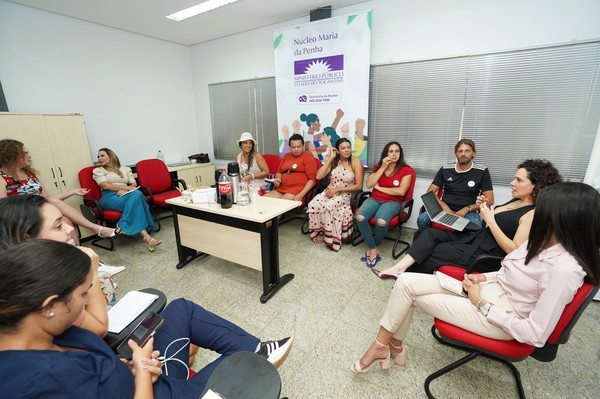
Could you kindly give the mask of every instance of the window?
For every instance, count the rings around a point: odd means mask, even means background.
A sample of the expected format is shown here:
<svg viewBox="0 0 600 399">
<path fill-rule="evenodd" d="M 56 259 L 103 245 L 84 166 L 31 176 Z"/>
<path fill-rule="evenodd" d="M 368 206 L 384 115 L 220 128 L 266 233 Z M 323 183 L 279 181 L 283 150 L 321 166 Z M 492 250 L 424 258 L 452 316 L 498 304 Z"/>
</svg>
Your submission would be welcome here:
<svg viewBox="0 0 600 399">
<path fill-rule="evenodd" d="M 384 144 L 392 140 L 399 141 L 405 150 L 407 162 L 414 167 L 420 177 L 432 177 L 443 163 L 454 161 L 453 152 L 454 144 L 461 138 L 472 138 L 478 147 L 476 161 L 488 165 L 495 184 L 508 184 L 518 164 L 527 158 L 545 158 L 554 163 L 567 180 L 583 181 L 590 158 L 600 120 L 600 41 L 426 61 L 372 66 L 371 73 L 369 136 L 369 165 L 376 163 Z"/>
<path fill-rule="evenodd" d="M 250 80 L 222 83 L 209 85 L 209 89 L 213 130 L 214 155 L 218 159 L 233 159 L 240 151 L 237 142 L 242 132 L 250 132 L 258 142 L 258 151 L 262 153 L 278 153 L 278 137 L 275 89 L 275 78 L 264 78 Z"/>
</svg>

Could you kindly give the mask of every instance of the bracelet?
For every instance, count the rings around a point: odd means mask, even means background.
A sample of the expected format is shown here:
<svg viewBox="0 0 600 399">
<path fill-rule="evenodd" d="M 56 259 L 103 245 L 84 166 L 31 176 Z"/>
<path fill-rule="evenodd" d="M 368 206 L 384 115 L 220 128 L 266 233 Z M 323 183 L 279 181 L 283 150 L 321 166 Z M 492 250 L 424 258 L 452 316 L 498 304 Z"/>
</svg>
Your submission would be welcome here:
<svg viewBox="0 0 600 399">
<path fill-rule="evenodd" d="M 253 172 L 251 175 L 251 179 L 254 180 L 255 179 L 255 175 Z"/>
<path fill-rule="evenodd" d="M 481 302 L 483 300 L 482 296 L 475 306 L 476 306 L 478 309 Z"/>
</svg>

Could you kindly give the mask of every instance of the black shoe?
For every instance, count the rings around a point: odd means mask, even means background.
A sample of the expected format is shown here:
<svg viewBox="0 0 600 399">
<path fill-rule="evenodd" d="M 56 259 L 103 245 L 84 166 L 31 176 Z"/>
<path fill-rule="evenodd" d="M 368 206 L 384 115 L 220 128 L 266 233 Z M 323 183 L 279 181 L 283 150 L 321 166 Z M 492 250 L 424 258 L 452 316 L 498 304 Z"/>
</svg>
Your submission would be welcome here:
<svg viewBox="0 0 600 399">
<path fill-rule="evenodd" d="M 289 337 L 276 341 L 269 341 L 261 342 L 259 350 L 255 353 L 265 358 L 277 368 L 279 368 L 283 362 L 284 362 L 288 355 L 294 340 L 293 337 Z"/>
</svg>

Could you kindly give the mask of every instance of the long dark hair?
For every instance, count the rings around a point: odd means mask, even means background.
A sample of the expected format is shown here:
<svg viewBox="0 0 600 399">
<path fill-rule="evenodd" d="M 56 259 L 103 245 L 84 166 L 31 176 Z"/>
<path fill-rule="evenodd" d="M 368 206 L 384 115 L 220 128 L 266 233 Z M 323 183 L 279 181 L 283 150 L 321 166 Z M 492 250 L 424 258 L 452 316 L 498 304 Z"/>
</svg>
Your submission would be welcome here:
<svg viewBox="0 0 600 399">
<path fill-rule="evenodd" d="M 17 196 L 0 199 L 0 251 L 3 251 L 28 239 L 32 239 L 38 236 L 43 222 L 40 208 L 48 202 L 44 197 L 36 195 L 21 195 Z"/>
<path fill-rule="evenodd" d="M 245 170 L 249 171 L 252 164 L 254 160 L 254 154 L 256 150 L 256 144 L 254 140 L 249 140 L 252 142 L 252 146 L 248 156 L 247 169 Z M 241 150 L 242 146 L 242 142 L 239 142 L 238 144 Z M 240 162 L 242 161 L 242 157 L 240 154 Z"/>
<path fill-rule="evenodd" d="M 572 255 L 587 274 L 586 280 L 595 285 L 599 285 L 600 268 L 600 192 L 585 183 L 565 182 L 549 186 L 541 190 L 538 197 L 527 246 L 526 264 L 530 262 L 540 251 L 546 247 L 554 235 L 567 251 Z"/>
<path fill-rule="evenodd" d="M 84 282 L 89 272 L 91 265 L 91 259 L 84 252 L 69 244 L 48 240 L 39 239 L 26 241 L 7 250 L 0 257 L 0 331 L 11 331 L 16 329 L 24 317 L 33 312 L 40 311 L 45 300 L 52 295 L 59 296 L 49 305 L 51 306 L 56 302 L 68 302 L 75 288 Z"/>
<path fill-rule="evenodd" d="M 341 144 L 346 143 L 346 142 L 351 144 L 350 140 L 346 138 L 342 138 L 338 139 L 335 145 L 335 147 L 337 151 L 337 153 L 332 163 L 331 170 L 334 170 L 337 166 L 341 160 L 340 152 L 339 147 L 340 149 Z M 351 154 L 349 159 L 351 163 L 352 156 Z"/>
<path fill-rule="evenodd" d="M 373 168 L 373 172 L 375 172 L 381 167 L 383 160 L 387 156 L 390 146 L 395 145 L 399 147 L 400 151 L 400 155 L 393 172 L 404 166 L 408 166 L 404 159 L 404 152 L 402 147 L 399 143 L 395 141 L 391 141 L 386 144 L 383 149 L 379 160 L 377 164 Z"/>
</svg>

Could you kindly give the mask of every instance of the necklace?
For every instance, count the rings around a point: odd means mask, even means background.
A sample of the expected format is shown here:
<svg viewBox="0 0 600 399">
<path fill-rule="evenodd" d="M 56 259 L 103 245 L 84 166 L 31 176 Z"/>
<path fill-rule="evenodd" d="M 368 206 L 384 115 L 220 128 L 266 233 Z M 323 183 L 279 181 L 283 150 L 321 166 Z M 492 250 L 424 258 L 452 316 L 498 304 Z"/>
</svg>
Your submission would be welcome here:
<svg viewBox="0 0 600 399">
<path fill-rule="evenodd" d="M 507 205 L 506 209 L 509 210 L 511 210 L 519 208 L 525 206 L 529 205 L 527 204 L 526 204 L 521 200 L 519 200 Z"/>
</svg>

